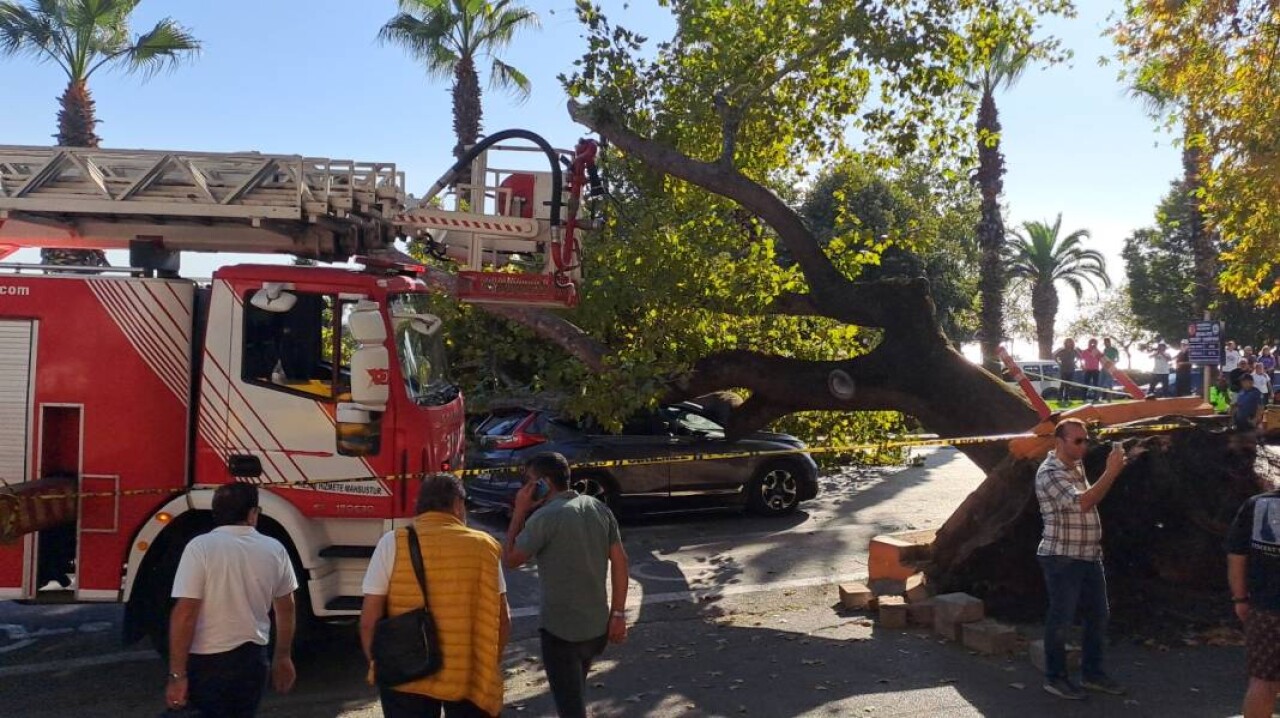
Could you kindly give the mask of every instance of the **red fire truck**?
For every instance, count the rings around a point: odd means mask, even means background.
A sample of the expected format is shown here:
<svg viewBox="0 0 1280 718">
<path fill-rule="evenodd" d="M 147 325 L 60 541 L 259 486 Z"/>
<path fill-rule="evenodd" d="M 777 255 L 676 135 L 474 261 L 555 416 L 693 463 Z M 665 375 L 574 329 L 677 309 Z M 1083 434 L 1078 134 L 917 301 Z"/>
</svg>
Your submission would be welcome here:
<svg viewBox="0 0 1280 718">
<path fill-rule="evenodd" d="M 539 143 L 551 159 L 551 172 L 509 171 L 486 166 L 494 141 L 483 143 L 432 188 L 432 196 L 470 165 L 472 181 L 457 192 L 467 202 L 412 201 L 395 166 L 301 157 L 0 146 L 0 257 L 20 247 L 130 249 L 130 268 L 12 266 L 0 275 L 0 569 L 0 600 L 126 602 L 125 640 L 164 639 L 173 573 L 186 542 L 211 528 L 212 489 L 231 480 L 263 485 L 260 530 L 286 545 L 299 575 L 302 612 L 321 619 L 357 615 L 366 562 L 380 535 L 412 515 L 413 498 L 423 473 L 459 468 L 464 450 L 462 397 L 447 375 L 440 320 L 428 311 L 430 287 L 393 241 L 416 236 L 438 253 L 470 263 L 459 284 L 463 299 L 549 305 L 571 305 L 577 270 L 578 198 L 594 159 L 594 144 L 565 155 Z M 208 282 L 179 278 L 177 260 L 182 251 L 281 253 L 332 261 L 354 258 L 358 266 L 239 265 L 220 268 Z M 493 270 L 515 254 L 545 259 L 546 272 L 530 274 Z M 560 223 L 561 191 L 569 193 L 569 222 Z M 572 169 L 567 183 L 561 180 L 560 163 Z"/>
</svg>

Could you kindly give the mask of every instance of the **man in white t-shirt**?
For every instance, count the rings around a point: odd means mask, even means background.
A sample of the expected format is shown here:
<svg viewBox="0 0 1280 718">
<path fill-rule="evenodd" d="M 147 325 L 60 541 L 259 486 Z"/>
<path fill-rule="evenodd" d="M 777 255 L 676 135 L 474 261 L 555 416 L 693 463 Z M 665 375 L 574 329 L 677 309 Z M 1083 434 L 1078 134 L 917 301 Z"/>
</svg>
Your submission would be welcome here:
<svg viewBox="0 0 1280 718">
<path fill-rule="evenodd" d="M 211 506 L 216 529 L 191 541 L 185 548 L 176 574 L 172 594 L 177 601 L 170 618 L 170 667 L 166 697 L 170 707 L 181 707 L 189 702 L 207 718 L 250 718 L 256 713 L 268 675 L 267 649 L 271 625 L 270 612 L 274 607 L 276 622 L 276 643 L 270 671 L 274 688 L 281 693 L 290 691 L 297 675 L 291 658 L 295 611 L 293 595 L 297 582 L 287 550 L 280 542 L 255 531 L 260 512 L 257 486 L 232 482 L 216 489 Z"/>
</svg>

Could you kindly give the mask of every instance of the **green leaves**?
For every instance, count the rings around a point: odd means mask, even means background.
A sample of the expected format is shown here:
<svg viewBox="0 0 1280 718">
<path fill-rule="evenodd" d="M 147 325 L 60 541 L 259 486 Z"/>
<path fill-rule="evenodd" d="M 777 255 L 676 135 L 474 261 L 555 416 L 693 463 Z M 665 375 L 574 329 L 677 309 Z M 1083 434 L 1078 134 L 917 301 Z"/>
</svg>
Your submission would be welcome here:
<svg viewBox="0 0 1280 718">
<path fill-rule="evenodd" d="M 73 83 L 87 81 L 99 68 L 115 65 L 148 74 L 171 68 L 195 55 L 200 47 L 199 41 L 186 29 L 169 18 L 161 19 L 150 31 L 135 37 L 130 36 L 130 17 L 139 4 L 139 0 L 31 0 L 25 3 L 6 0 L 0 2 L 0 54 L 26 54 L 58 64 Z"/>
<path fill-rule="evenodd" d="M 1210 227 L 1225 238 L 1220 286 L 1223 290 L 1269 304 L 1280 298 L 1280 268 L 1275 259 L 1280 248 L 1280 191 L 1274 149 L 1280 142 L 1280 87 L 1274 79 L 1280 57 L 1274 4 L 1265 0 L 1243 0 L 1239 2 L 1163 2 L 1155 0 L 1127 0 L 1124 13 L 1110 29 L 1123 70 L 1121 76 L 1150 99 L 1148 110 L 1168 128 L 1180 127 L 1184 148 L 1203 152 L 1203 160 L 1196 169 L 1203 183 L 1203 212 Z"/>
</svg>

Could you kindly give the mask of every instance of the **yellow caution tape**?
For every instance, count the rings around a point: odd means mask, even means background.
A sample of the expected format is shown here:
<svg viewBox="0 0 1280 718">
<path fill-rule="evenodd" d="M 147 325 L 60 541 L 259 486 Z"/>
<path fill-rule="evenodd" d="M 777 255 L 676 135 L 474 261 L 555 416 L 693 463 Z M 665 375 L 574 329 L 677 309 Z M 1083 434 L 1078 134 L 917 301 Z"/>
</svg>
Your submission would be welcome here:
<svg viewBox="0 0 1280 718">
<path fill-rule="evenodd" d="M 953 447 L 1022 439 L 1051 438 L 1051 434 L 1022 432 L 971 437 L 899 439 L 851 444 L 837 444 L 796 448 L 726 452 L 702 452 L 646 458 L 585 461 L 572 464 L 571 469 L 619 468 L 630 466 L 670 464 L 808 454 L 853 453 L 904 448 Z M 180 494 L 187 492 L 191 487 L 175 488 L 145 488 L 108 491 L 36 495 L 25 498 L 45 500 L 128 497 L 145 495 Z M 371 481 L 395 481 L 421 479 L 423 473 L 331 479 L 260 483 L 256 485 L 271 488 L 312 487 Z M 1146 434 L 1162 433 L 1193 428 L 1190 423 L 1166 423 L 1096 428 L 1094 436 Z M 517 463 L 477 469 L 456 470 L 449 472 L 461 477 L 520 471 L 523 467 Z"/>
</svg>

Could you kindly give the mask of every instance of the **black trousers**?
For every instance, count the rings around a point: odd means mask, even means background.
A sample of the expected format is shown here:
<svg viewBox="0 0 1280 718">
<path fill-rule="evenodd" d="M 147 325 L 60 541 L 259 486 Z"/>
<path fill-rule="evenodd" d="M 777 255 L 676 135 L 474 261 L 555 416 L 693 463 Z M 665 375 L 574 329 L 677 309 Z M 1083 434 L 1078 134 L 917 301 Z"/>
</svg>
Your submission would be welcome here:
<svg viewBox="0 0 1280 718">
<path fill-rule="evenodd" d="M 203 714 L 204 718 L 251 718 L 255 715 L 267 683 L 268 667 L 267 647 L 250 642 L 229 651 L 215 654 L 190 654 L 188 661 L 189 703 Z"/>
<path fill-rule="evenodd" d="M 445 718 L 491 718 L 488 714 L 469 701 L 447 702 L 424 695 L 384 688 L 380 690 L 380 701 L 384 718 L 440 718 L 442 710 Z"/>
<path fill-rule="evenodd" d="M 575 642 L 562 639 L 542 629 L 540 633 L 542 658 L 550 689 L 560 718 L 586 718 L 585 696 L 586 690 L 586 678 L 593 662 L 604 650 L 607 644 L 607 634 L 585 641 Z"/>
</svg>

